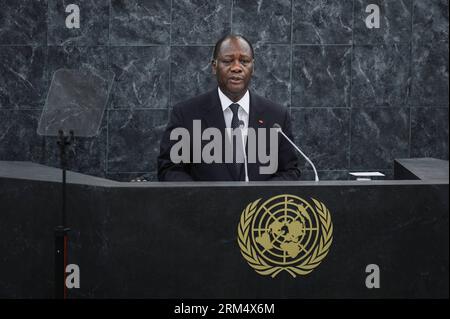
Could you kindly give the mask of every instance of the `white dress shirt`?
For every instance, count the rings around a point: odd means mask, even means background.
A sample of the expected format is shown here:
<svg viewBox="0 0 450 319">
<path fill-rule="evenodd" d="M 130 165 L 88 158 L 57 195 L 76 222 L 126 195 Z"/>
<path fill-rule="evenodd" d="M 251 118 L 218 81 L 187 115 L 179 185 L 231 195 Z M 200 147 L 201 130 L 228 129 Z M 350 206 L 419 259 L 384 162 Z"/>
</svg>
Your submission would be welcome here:
<svg viewBox="0 0 450 319">
<path fill-rule="evenodd" d="M 218 86 L 218 92 L 223 112 L 225 123 L 227 128 L 231 128 L 231 125 L 233 114 L 229 106 L 234 103 L 239 104 L 238 115 L 240 121 L 241 119 L 244 123 L 244 127 L 242 131 L 244 136 L 248 135 L 247 134 L 249 118 L 250 99 L 249 95 L 249 91 L 247 90 L 243 97 L 239 101 L 235 102 L 231 101 L 221 90 Z M 230 133 L 231 132 L 227 132 L 230 139 Z"/>
</svg>

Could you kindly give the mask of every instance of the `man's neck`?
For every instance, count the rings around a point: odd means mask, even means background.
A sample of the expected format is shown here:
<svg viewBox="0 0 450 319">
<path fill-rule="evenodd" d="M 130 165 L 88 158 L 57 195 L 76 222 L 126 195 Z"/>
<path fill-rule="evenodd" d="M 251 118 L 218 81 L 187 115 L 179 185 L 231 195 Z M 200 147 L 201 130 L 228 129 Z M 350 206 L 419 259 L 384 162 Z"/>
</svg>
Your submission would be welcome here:
<svg viewBox="0 0 450 319">
<path fill-rule="evenodd" d="M 238 94 L 233 94 L 221 88 L 220 89 L 224 95 L 228 97 L 231 101 L 235 103 L 242 99 L 245 94 L 246 94 L 247 90 L 247 89 L 244 91 Z"/>
</svg>

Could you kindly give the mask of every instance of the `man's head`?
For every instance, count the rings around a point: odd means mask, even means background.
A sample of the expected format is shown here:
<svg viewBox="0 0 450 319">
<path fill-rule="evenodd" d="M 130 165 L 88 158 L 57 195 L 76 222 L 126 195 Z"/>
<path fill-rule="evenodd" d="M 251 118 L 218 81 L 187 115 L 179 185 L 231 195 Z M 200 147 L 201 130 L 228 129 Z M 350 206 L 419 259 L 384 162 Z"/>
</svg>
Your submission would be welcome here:
<svg viewBox="0 0 450 319">
<path fill-rule="evenodd" d="M 227 35 L 219 40 L 216 44 L 213 57 L 212 66 L 212 71 L 216 76 L 218 84 L 223 93 L 229 97 L 232 101 L 237 102 L 244 95 L 248 88 L 253 71 L 254 65 L 254 55 L 253 48 L 250 42 L 242 36 L 236 35 Z"/>
</svg>

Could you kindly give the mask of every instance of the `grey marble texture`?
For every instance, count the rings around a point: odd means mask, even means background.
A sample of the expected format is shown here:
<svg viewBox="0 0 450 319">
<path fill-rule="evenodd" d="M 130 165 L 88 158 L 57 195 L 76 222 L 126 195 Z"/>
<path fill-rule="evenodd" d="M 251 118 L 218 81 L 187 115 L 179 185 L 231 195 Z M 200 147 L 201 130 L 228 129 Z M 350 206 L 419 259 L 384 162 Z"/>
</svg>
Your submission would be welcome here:
<svg viewBox="0 0 450 319">
<path fill-rule="evenodd" d="M 165 46 L 144 46 L 142 47 L 110 47 L 109 62 L 110 60 L 110 70 L 114 72 L 115 76 L 115 80 L 110 97 L 110 108 L 167 108 L 169 101 L 169 47 Z"/>
<path fill-rule="evenodd" d="M 293 9 L 293 43 L 298 44 L 351 44 L 353 34 L 352 30 L 353 26 L 353 0 L 294 0 Z"/>
<path fill-rule="evenodd" d="M 410 113 L 408 108 L 356 108 L 352 109 L 351 120 L 351 138 L 350 161 L 350 169 L 393 169 L 394 158 L 407 158 L 409 154 Z"/>
<path fill-rule="evenodd" d="M 171 106 L 187 99 L 206 92 L 214 88 L 217 84 L 216 79 L 212 72 L 211 64 L 213 51 L 213 47 L 207 46 L 172 46 L 171 51 Z"/>
<path fill-rule="evenodd" d="M 48 45 L 103 45 L 108 44 L 109 28 L 109 0 L 95 0 L 97 1 L 83 0 L 72 1 L 68 0 L 48 0 Z M 69 13 L 66 13 L 66 7 L 70 4 L 74 4 L 78 5 L 80 12 L 80 28 L 74 28 L 70 29 L 66 27 L 65 21 Z"/>
<path fill-rule="evenodd" d="M 278 43 L 289 44 L 291 40 L 291 0 L 233 0 L 232 32 L 243 35 L 254 43 Z"/>
<path fill-rule="evenodd" d="M 251 88 L 256 93 L 282 105 L 289 106 L 290 104 L 290 55 L 289 46 L 283 45 L 264 45 L 259 47 L 255 48 L 255 59 L 254 74 L 251 81 Z"/>
<path fill-rule="evenodd" d="M 432 43 L 435 44 L 440 43 L 448 45 L 449 15 L 449 9 L 448 0 L 414 0 L 412 34 L 415 44 L 428 44 Z"/>
<path fill-rule="evenodd" d="M 351 47 L 343 46 L 294 46 L 293 51 L 292 84 L 292 107 L 350 107 L 351 57 Z"/>
<path fill-rule="evenodd" d="M 45 45 L 47 42 L 47 0 L 35 0 L 31 1 L 27 0 L 0 0 L 0 45 Z"/>
<path fill-rule="evenodd" d="M 60 129 L 67 133 L 73 130 L 75 136 L 82 137 L 92 137 L 97 135 L 102 118 L 113 81 L 113 73 L 107 71 L 92 69 L 93 70 L 85 69 L 76 70 L 70 69 L 61 69 L 56 71 L 52 80 L 44 110 L 39 125 L 38 134 L 55 137 L 59 135 Z"/>
<path fill-rule="evenodd" d="M 68 169 L 74 171 L 94 176 L 105 177 L 106 169 L 106 150 L 107 128 L 107 119 L 104 114 L 98 135 L 94 137 L 76 137 L 75 142 L 72 146 L 74 151 L 68 151 Z M 42 164 L 54 167 L 60 167 L 59 149 L 58 149 L 56 137 L 45 137 L 45 157 L 39 162 Z"/>
<path fill-rule="evenodd" d="M 449 110 L 448 108 L 420 107 L 422 108 L 411 108 L 411 157 L 431 157 L 448 160 L 449 158 L 449 148 L 448 144 L 449 136 Z"/>
<path fill-rule="evenodd" d="M 318 176 L 320 181 L 339 180 L 356 180 L 356 177 L 349 174 L 352 172 L 359 172 L 365 170 L 318 170 Z M 393 170 L 385 169 L 380 170 L 376 170 L 386 176 L 373 177 L 370 179 L 375 180 L 390 180 L 394 179 Z M 309 181 L 314 180 L 314 172 L 309 168 L 302 170 L 302 174 L 300 180 L 305 181 Z"/>
<path fill-rule="evenodd" d="M 338 180 L 347 180 L 350 178 L 347 170 L 319 170 L 317 171 L 320 182 L 321 181 Z M 315 177 L 314 173 L 310 166 L 306 167 L 308 168 L 303 168 L 301 172 L 301 175 L 300 180 L 305 181 L 314 181 Z"/>
<path fill-rule="evenodd" d="M 352 69 L 352 107 L 381 106 L 388 106 L 397 107 L 406 105 L 408 93 L 410 77 L 410 46 L 406 44 L 394 44 L 390 45 L 370 46 L 355 46 Z"/>
<path fill-rule="evenodd" d="M 65 0 L 0 0 L 0 126 L 3 130 L 0 135 L 6 142 L 0 145 L 0 160 L 10 158 L 35 161 L 53 166 L 60 166 L 51 149 L 55 140 L 39 137 L 35 131 L 55 71 L 62 68 L 110 71 L 115 77 L 107 104 L 99 136 L 81 141 L 73 169 L 83 173 L 123 180 L 145 175 L 156 180 L 155 158 L 159 150 L 159 139 L 172 105 L 215 88 L 216 80 L 211 71 L 212 48 L 220 37 L 230 32 L 241 33 L 251 41 L 255 50 L 255 72 L 250 85 L 251 91 L 292 109 L 295 139 L 301 144 L 306 141 L 306 147 L 318 163 L 321 179 L 347 179 L 346 172 L 353 170 L 377 170 L 392 171 L 392 160 L 397 157 L 434 156 L 448 159 L 448 0 L 127 0 L 71 1 Z M 65 29 L 66 5 L 77 3 L 81 11 L 81 30 Z M 365 11 L 368 4 L 378 4 L 381 10 L 381 29 L 368 29 L 364 21 L 368 15 Z M 311 171 L 304 162 L 305 179 Z M 129 145 L 133 146 L 130 154 L 124 151 Z"/>
<path fill-rule="evenodd" d="M 106 176 L 107 179 L 115 181 L 124 182 L 134 182 L 138 183 L 137 179 L 141 179 L 143 182 L 144 180 L 149 182 L 158 181 L 157 176 L 157 172 L 155 169 L 155 171 L 143 173 L 142 172 L 120 173 L 108 173 Z"/>
<path fill-rule="evenodd" d="M 355 0 L 354 15 L 354 42 L 358 45 L 396 43 L 409 43 L 411 38 L 412 0 Z M 375 28 L 369 29 L 366 25 L 366 18 L 371 14 L 366 12 L 366 7 L 370 4 L 374 4 L 379 6 L 380 10 L 380 28 Z"/>
<path fill-rule="evenodd" d="M 46 72 L 47 66 L 47 47 L 38 46 L 34 47 L 30 46 L 0 46 L 0 108 L 42 108 L 45 101 L 48 85 L 48 80 Z"/>
<path fill-rule="evenodd" d="M 43 160 L 45 156 L 44 149 L 45 141 L 43 137 L 37 135 L 36 132 L 40 116 L 40 111 L 36 110 L 0 110 L 0 160 L 23 161 L 28 161 L 39 162 Z"/>
<path fill-rule="evenodd" d="M 413 46 L 411 65 L 411 71 L 412 75 L 411 84 L 411 94 L 410 105 L 415 106 L 448 106 L 449 102 L 449 93 L 448 89 L 449 83 L 449 68 L 448 57 L 449 51 L 448 44 L 442 44 Z"/>
<path fill-rule="evenodd" d="M 107 166 L 108 172 L 149 172 L 156 171 L 157 165 L 156 159 L 159 153 L 159 142 L 168 119 L 168 110 L 108 110 L 108 151 Z"/>
<path fill-rule="evenodd" d="M 69 69 L 88 69 L 109 70 L 108 59 L 108 48 L 103 46 L 48 46 L 48 77 L 51 82 L 55 71 L 62 68 Z"/>
<path fill-rule="evenodd" d="M 350 110 L 345 108 L 294 108 L 291 110 L 292 124 L 292 128 L 295 133 L 295 142 L 305 154 L 309 157 L 316 167 L 317 170 L 344 170 L 348 168 L 349 143 L 350 125 Z M 303 169 L 310 168 L 308 163 L 302 159 Z"/>
<path fill-rule="evenodd" d="M 172 9 L 171 43 L 176 45 L 203 44 L 213 44 L 221 37 L 231 32 L 231 26 L 230 21 L 232 0 L 219 0 L 215 1 L 203 0 L 173 0 Z"/>
<path fill-rule="evenodd" d="M 110 45 L 140 45 L 163 44 L 169 44 L 170 40 L 171 4 L 171 0 L 111 0 L 110 23 Z"/>
</svg>

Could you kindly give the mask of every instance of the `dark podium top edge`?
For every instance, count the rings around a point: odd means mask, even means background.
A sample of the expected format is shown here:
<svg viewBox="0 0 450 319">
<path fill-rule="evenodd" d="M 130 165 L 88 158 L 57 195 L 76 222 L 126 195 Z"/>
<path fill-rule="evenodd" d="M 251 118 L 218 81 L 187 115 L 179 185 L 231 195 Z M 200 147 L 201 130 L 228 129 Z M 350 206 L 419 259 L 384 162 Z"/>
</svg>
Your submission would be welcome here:
<svg viewBox="0 0 450 319">
<path fill-rule="evenodd" d="M 394 162 L 394 180 L 371 180 L 367 181 L 345 180 L 322 181 L 318 182 L 310 181 L 295 181 L 245 182 L 120 182 L 69 171 L 67 171 L 67 183 L 72 184 L 85 185 L 89 186 L 130 188 L 155 187 L 180 187 L 184 188 L 189 187 L 255 187 L 278 186 L 355 186 L 391 185 L 449 184 L 449 162 L 442 160 L 431 158 L 416 158 L 414 159 L 396 159 Z M 0 161 L 0 179 L 15 179 L 61 183 L 61 169 L 30 162 L 8 161 Z"/>
</svg>

